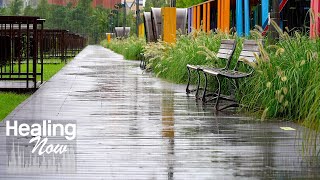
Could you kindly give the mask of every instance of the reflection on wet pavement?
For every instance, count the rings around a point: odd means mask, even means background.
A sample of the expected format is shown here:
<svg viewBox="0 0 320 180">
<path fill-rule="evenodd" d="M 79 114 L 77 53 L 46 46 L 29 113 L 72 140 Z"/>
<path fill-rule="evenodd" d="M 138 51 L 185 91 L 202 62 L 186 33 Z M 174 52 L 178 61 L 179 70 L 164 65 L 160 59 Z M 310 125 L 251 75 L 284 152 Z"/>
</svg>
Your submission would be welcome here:
<svg viewBox="0 0 320 180">
<path fill-rule="evenodd" d="M 233 112 L 215 113 L 211 104 L 204 106 L 185 94 L 185 86 L 167 83 L 141 71 L 138 62 L 126 61 L 121 56 L 99 46 L 88 46 L 69 64 L 60 72 L 38 90 L 35 94 L 22 104 L 0 124 L 0 179 L 28 179 L 32 178 L 51 179 L 197 179 L 272 179 L 299 178 L 317 178 L 320 174 L 318 163 L 311 163 L 303 159 L 302 155 L 300 127 L 288 122 L 260 122 Z M 31 124 L 35 121 L 49 120 L 66 123 L 73 122 L 77 123 L 77 139 L 69 145 L 69 151 L 61 155 L 46 155 L 40 156 L 31 153 L 32 145 L 28 143 L 30 138 L 5 136 L 5 123 L 8 119 Z M 292 127 L 297 131 L 285 131 L 279 127 Z M 63 140 L 55 139 L 49 139 L 58 143 L 63 144 Z"/>
</svg>

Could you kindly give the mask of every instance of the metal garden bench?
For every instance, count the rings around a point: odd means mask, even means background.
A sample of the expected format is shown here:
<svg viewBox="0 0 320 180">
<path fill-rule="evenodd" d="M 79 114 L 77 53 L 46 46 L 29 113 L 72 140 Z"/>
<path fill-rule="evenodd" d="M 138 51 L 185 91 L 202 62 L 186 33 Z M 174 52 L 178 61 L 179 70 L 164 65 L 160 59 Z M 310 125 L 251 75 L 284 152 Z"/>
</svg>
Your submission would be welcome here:
<svg viewBox="0 0 320 180">
<path fill-rule="evenodd" d="M 186 89 L 186 93 L 188 94 L 192 92 L 196 91 L 195 95 L 197 99 L 200 88 L 200 80 L 201 82 L 200 71 L 201 71 L 205 68 L 210 68 L 207 66 L 193 65 L 187 64 L 188 76 L 188 81 Z M 221 44 L 217 54 L 216 56 L 220 59 L 222 59 L 226 61 L 226 64 L 224 68 L 211 68 L 209 69 L 216 70 L 225 70 L 229 69 L 231 59 L 236 48 L 236 40 L 232 40 L 224 39 L 222 41 L 221 39 Z M 192 90 L 189 89 L 191 78 L 191 70 L 195 70 L 197 72 L 198 78 L 197 84 L 197 88 Z"/>
<path fill-rule="evenodd" d="M 218 89 L 216 90 L 214 99 L 216 99 L 215 106 L 216 110 L 219 111 L 223 110 L 230 107 L 238 107 L 239 105 L 236 100 L 235 97 L 222 95 L 221 92 L 221 78 L 225 78 L 232 81 L 231 82 L 232 86 L 236 89 L 238 88 L 238 79 L 245 78 L 251 76 L 254 71 L 254 70 L 250 64 L 252 63 L 256 63 L 256 57 L 260 56 L 259 41 L 260 43 L 263 41 L 259 40 L 258 42 L 254 40 L 245 40 L 243 44 L 243 48 L 241 52 L 237 62 L 233 70 L 222 69 L 204 68 L 202 70 L 204 74 L 205 78 L 205 84 L 202 101 L 206 102 L 206 95 L 208 83 L 208 80 L 207 75 L 212 75 L 216 77 L 218 84 Z M 219 103 L 221 100 L 225 100 L 233 102 L 233 103 L 225 106 L 221 108 L 219 108 Z M 237 70 L 242 63 L 245 67 L 247 67 L 249 72 L 244 72 Z"/>
</svg>

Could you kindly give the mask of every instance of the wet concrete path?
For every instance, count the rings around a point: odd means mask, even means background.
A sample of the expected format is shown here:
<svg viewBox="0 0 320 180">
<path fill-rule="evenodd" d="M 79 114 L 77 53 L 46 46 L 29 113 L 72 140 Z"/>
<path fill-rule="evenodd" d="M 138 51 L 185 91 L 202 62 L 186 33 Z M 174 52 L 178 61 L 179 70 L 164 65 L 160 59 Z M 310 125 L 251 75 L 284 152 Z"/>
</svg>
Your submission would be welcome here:
<svg viewBox="0 0 320 180">
<path fill-rule="evenodd" d="M 205 106 L 197 104 L 193 97 L 188 97 L 184 92 L 186 87 L 165 82 L 141 71 L 137 62 L 123 60 L 121 56 L 99 46 L 88 46 L 77 57 L 4 120 L 0 127 L 0 179 L 132 179 L 276 179 L 299 178 L 316 178 L 320 176 L 319 166 L 303 160 L 301 154 L 301 140 L 298 126 L 291 123 L 262 123 L 253 119 L 230 112 L 226 113 L 215 114 L 211 105 Z M 31 137 L 14 137 L 5 135 L 5 121 L 15 121 L 31 124 L 45 120 L 63 123 L 73 123 L 77 125 L 77 139 L 70 142 L 67 153 L 60 155 L 39 155 L 31 153 L 33 146 L 28 143 Z M 290 127 L 297 130 L 287 131 L 280 127 Z M 54 142 L 61 143 L 59 139 Z"/>
</svg>

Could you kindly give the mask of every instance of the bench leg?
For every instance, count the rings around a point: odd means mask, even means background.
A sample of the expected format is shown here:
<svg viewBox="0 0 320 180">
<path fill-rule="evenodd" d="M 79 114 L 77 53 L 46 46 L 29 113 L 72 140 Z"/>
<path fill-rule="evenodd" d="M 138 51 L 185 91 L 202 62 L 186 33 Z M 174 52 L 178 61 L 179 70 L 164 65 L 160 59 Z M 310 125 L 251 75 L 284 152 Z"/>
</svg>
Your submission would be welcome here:
<svg viewBox="0 0 320 180">
<path fill-rule="evenodd" d="M 219 86 L 218 98 L 216 102 L 216 109 L 217 111 L 221 111 L 232 107 L 238 107 L 240 106 L 239 103 L 236 102 L 236 99 L 231 99 L 223 97 L 222 98 L 220 92 L 221 88 L 219 78 L 217 77 L 218 82 Z M 229 86 L 234 86 L 235 89 L 234 90 L 230 90 L 231 92 L 231 97 L 234 96 L 233 98 L 235 98 L 235 92 L 238 87 L 239 87 L 238 85 L 238 81 L 235 79 L 233 79 L 233 84 L 232 84 Z M 233 102 L 232 103 L 224 106 L 221 108 L 219 108 L 219 99 L 223 99 L 229 101 Z"/>
<path fill-rule="evenodd" d="M 205 78 L 205 86 L 204 87 L 202 100 L 204 104 L 206 101 L 206 93 L 208 84 L 208 80 L 207 75 L 204 71 L 203 73 Z"/>
<path fill-rule="evenodd" d="M 188 73 L 188 81 L 186 89 L 186 93 L 189 94 L 190 92 L 189 88 L 191 79 L 191 72 L 189 68 L 190 67 L 187 67 Z"/>
<path fill-rule="evenodd" d="M 141 58 L 140 63 L 140 68 L 143 69 L 143 60 Z"/>
<path fill-rule="evenodd" d="M 219 102 L 221 94 L 221 83 L 218 76 L 215 76 L 217 80 L 218 84 L 218 90 L 217 88 L 216 99 L 215 108 L 218 112 L 219 110 Z"/>
<path fill-rule="evenodd" d="M 198 96 L 199 93 L 201 80 L 200 71 L 199 69 L 197 70 L 198 78 L 197 87 L 195 97 L 196 95 L 197 100 L 199 95 Z"/>
<path fill-rule="evenodd" d="M 143 64 L 142 65 L 143 69 L 146 69 L 146 62 L 147 61 L 143 60 Z"/>
</svg>

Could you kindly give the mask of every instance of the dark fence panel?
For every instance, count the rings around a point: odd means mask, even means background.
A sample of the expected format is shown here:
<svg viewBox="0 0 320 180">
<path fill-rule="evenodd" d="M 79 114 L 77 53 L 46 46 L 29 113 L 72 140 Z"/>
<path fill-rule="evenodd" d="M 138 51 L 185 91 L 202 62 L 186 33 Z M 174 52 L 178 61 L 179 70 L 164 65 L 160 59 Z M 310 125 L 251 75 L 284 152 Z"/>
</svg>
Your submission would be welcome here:
<svg viewBox="0 0 320 180">
<path fill-rule="evenodd" d="M 43 80 L 43 52 L 41 46 L 40 40 L 43 36 L 43 24 L 44 20 L 42 20 L 38 17 L 14 16 L 0 16 L 0 81 L 9 81 L 24 82 L 26 88 L 37 88 L 37 77 L 40 77 L 42 83 Z M 40 60 L 38 63 L 38 59 Z"/>
<path fill-rule="evenodd" d="M 45 59 L 58 58 L 60 58 L 63 62 L 69 57 L 73 57 L 83 49 L 86 45 L 86 38 L 83 37 L 79 35 L 63 30 L 46 29 L 43 34 L 44 34 L 43 42 L 44 56 Z"/>
<path fill-rule="evenodd" d="M 43 59 L 60 58 L 63 63 L 67 57 L 73 57 L 85 47 L 87 42 L 86 38 L 76 34 L 71 33 L 65 30 L 43 30 L 43 24 L 44 20 L 38 17 L 22 16 L 0 16 L 0 89 L 11 89 L 10 84 L 14 89 L 18 88 L 31 89 L 36 89 L 43 81 Z"/>
</svg>

